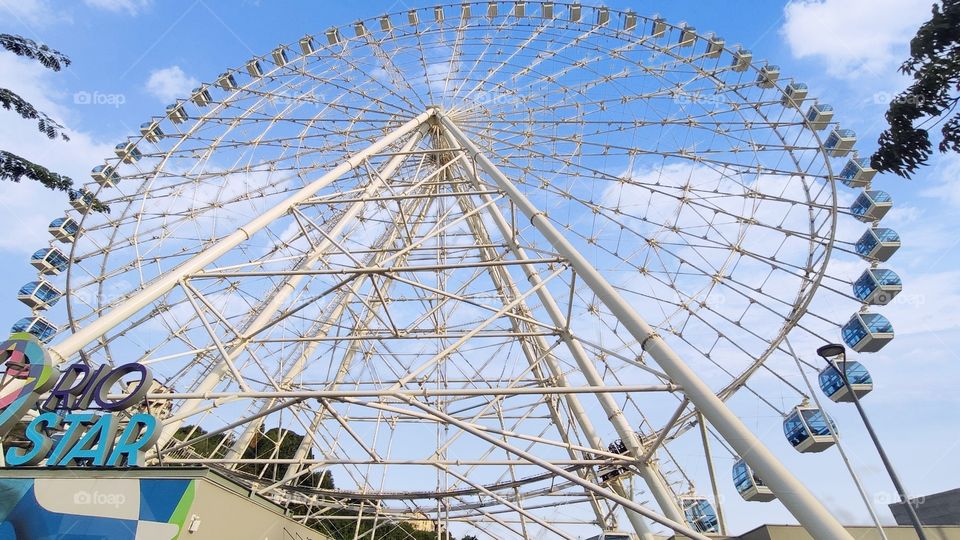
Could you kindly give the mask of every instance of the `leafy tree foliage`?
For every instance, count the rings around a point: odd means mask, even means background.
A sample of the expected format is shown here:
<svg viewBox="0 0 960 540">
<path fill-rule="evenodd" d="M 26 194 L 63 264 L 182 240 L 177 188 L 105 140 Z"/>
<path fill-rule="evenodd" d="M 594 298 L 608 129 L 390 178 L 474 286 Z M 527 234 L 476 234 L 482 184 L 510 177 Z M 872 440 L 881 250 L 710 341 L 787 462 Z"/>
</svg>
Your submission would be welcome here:
<svg viewBox="0 0 960 540">
<path fill-rule="evenodd" d="M 942 154 L 949 151 L 960 152 L 960 113 L 956 112 L 960 96 L 960 0 L 943 0 L 932 7 L 932 18 L 922 26 L 911 42 L 911 57 L 899 68 L 902 73 L 913 76 L 914 82 L 909 88 L 893 100 L 886 115 L 890 127 L 880 135 L 878 151 L 872 156 L 871 166 L 879 171 L 890 172 L 908 178 L 930 158 L 933 148 L 926 124 L 934 122 L 929 128 L 943 121 L 940 131 L 942 136 L 938 149 Z"/>
<path fill-rule="evenodd" d="M 36 181 L 48 189 L 66 192 L 72 201 L 83 195 L 83 191 L 73 188 L 73 180 L 10 152 L 0 150 L 0 180 L 19 182 L 24 178 Z M 59 71 L 70 64 L 69 58 L 60 52 L 26 38 L 8 34 L 0 34 L 0 46 L 16 55 L 36 60 L 48 69 Z M 66 142 L 70 138 L 63 132 L 64 127 L 17 94 L 6 88 L 0 88 L 0 107 L 15 112 L 24 119 L 37 121 L 38 129 L 50 139 L 60 138 Z M 92 205 L 93 211 L 108 212 L 109 208 L 100 201 L 95 199 Z"/>
</svg>

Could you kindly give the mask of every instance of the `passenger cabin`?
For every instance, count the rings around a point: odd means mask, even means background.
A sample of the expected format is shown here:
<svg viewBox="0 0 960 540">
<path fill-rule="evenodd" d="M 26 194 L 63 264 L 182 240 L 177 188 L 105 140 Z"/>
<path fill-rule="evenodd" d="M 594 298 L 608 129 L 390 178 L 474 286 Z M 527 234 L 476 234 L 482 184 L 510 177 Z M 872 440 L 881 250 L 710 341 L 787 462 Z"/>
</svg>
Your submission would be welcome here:
<svg viewBox="0 0 960 540">
<path fill-rule="evenodd" d="M 666 23 L 665 19 L 661 17 L 655 16 L 653 22 L 651 35 L 654 37 L 660 37 L 665 33 L 666 29 Z"/>
<path fill-rule="evenodd" d="M 891 270 L 879 268 L 872 268 L 866 270 L 853 284 L 854 295 L 864 304 L 875 305 L 886 305 L 902 291 L 902 280 L 896 273 Z"/>
<path fill-rule="evenodd" d="M 688 525 L 697 532 L 704 533 L 719 533 L 719 522 L 715 511 L 712 505 L 706 498 L 693 495 L 688 495 L 679 497 L 680 505 Z"/>
<path fill-rule="evenodd" d="M 628 473 L 629 469 L 621 464 L 605 464 L 598 467 L 598 475 L 602 484 L 605 484 Z M 628 448 L 621 438 L 608 445 L 608 452 L 624 455 L 628 454 Z"/>
<path fill-rule="evenodd" d="M 418 12 L 414 9 L 408 11 L 408 24 L 415 26 L 419 23 L 419 19 Z M 331 38 L 331 31 L 336 32 L 335 28 L 327 32 L 328 42 Z M 340 41 L 337 39 L 336 41 L 333 41 L 329 44 L 334 44 Z"/>
<path fill-rule="evenodd" d="M 827 104 L 814 104 L 808 110 L 805 116 L 808 126 L 815 131 L 819 131 L 825 129 L 832 120 L 834 115 L 834 110 L 832 106 Z"/>
<path fill-rule="evenodd" d="M 48 230 L 54 238 L 63 243 L 69 243 L 74 241 L 79 230 L 79 226 L 77 222 L 71 218 L 67 217 L 63 217 L 53 220 L 49 225 Z"/>
<path fill-rule="evenodd" d="M 836 439 L 833 433 L 837 433 L 836 427 L 830 419 L 820 409 L 806 405 L 801 405 L 796 407 L 788 414 L 783 423 L 784 433 L 789 443 L 798 451 L 802 453 L 815 453 L 824 451 L 835 444 Z"/>
<path fill-rule="evenodd" d="M 544 2 L 541 6 L 541 14 L 542 18 L 550 20 L 554 18 L 554 6 L 553 2 Z"/>
<path fill-rule="evenodd" d="M 191 99 L 192 102 L 199 107 L 207 107 L 212 101 L 211 95 L 206 85 L 192 90 Z"/>
<path fill-rule="evenodd" d="M 780 67 L 776 65 L 766 65 L 760 69 L 757 80 L 758 87 L 770 89 L 774 87 L 780 75 Z"/>
<path fill-rule="evenodd" d="M 856 134 L 853 130 L 836 128 L 830 134 L 825 141 L 824 146 L 832 157 L 840 157 L 848 155 L 856 143 L 857 139 Z"/>
<path fill-rule="evenodd" d="M 790 82 L 784 89 L 781 104 L 785 106 L 789 106 L 792 105 L 798 107 L 804 100 L 807 96 L 809 91 L 808 87 L 805 83 L 795 82 Z"/>
<path fill-rule="evenodd" d="M 526 2 L 522 1 L 517 1 L 514 5 L 514 16 L 520 18 L 525 17 L 526 13 L 525 11 L 526 7 Z M 607 16 L 609 19 L 609 9 L 604 7 L 599 8 L 607 11 Z"/>
<path fill-rule="evenodd" d="M 57 303 L 62 295 L 60 291 L 44 280 L 30 282 L 21 287 L 17 296 L 20 301 L 29 307 L 34 310 L 45 310 Z"/>
<path fill-rule="evenodd" d="M 900 248 L 901 243 L 899 235 L 892 229 L 875 227 L 868 229 L 855 244 L 855 249 L 859 255 L 868 260 L 874 260 L 884 262 L 890 259 L 895 252 Z"/>
<path fill-rule="evenodd" d="M 610 19 L 610 15 L 609 8 L 604 7 L 600 7 L 596 9 L 597 18 L 596 22 L 597 26 L 604 26 L 608 24 Z"/>
<path fill-rule="evenodd" d="M 870 160 L 865 158 L 854 158 L 849 161 L 841 171 L 840 176 L 841 180 L 847 187 L 856 188 L 866 187 L 870 182 L 878 172 L 870 166 Z"/>
<path fill-rule="evenodd" d="M 95 198 L 92 193 L 84 189 L 80 189 L 75 198 L 70 201 L 71 206 L 81 213 L 86 213 L 93 206 Z"/>
<path fill-rule="evenodd" d="M 624 31 L 629 32 L 633 31 L 636 27 L 637 21 L 637 14 L 631 11 L 627 11 L 624 17 Z"/>
<path fill-rule="evenodd" d="M 743 460 L 739 459 L 734 465 L 732 470 L 733 480 L 736 488 L 743 499 L 749 502 L 768 502 L 777 498 L 770 489 L 761 480 Z"/>
<path fill-rule="evenodd" d="M 852 402 L 854 393 L 858 399 L 869 393 L 873 388 L 872 378 L 865 366 L 855 361 L 844 361 L 837 364 L 846 374 L 853 392 L 846 385 L 840 372 L 831 365 L 819 373 L 819 384 L 825 395 L 835 402 Z"/>
<path fill-rule="evenodd" d="M 341 37 L 338 28 L 331 28 L 325 33 L 329 45 L 335 45 L 341 42 Z M 411 21 L 410 25 L 416 25 L 417 15 L 415 10 L 411 10 L 410 15 Z"/>
<path fill-rule="evenodd" d="M 124 143 L 120 143 L 115 146 L 115 154 L 125 163 L 133 163 L 140 160 L 142 158 L 142 154 L 136 147 L 136 143 L 133 141 L 128 141 Z"/>
<path fill-rule="evenodd" d="M 579 4 L 574 4 L 569 7 L 569 20 L 572 22 L 580 22 L 582 15 L 582 6 Z M 490 3 L 493 4 L 493 2 Z"/>
<path fill-rule="evenodd" d="M 148 142 L 155 143 L 159 142 L 163 135 L 163 133 L 157 122 L 145 122 L 140 125 L 140 131 L 142 135 Z"/>
<path fill-rule="evenodd" d="M 276 65 L 281 67 L 286 65 L 289 61 L 285 48 L 281 46 L 276 49 L 272 51 L 272 57 Z M 363 27 L 362 23 L 358 23 L 358 36 L 364 35 L 365 31 Z"/>
<path fill-rule="evenodd" d="M 98 165 L 91 170 L 91 175 L 92 179 L 102 186 L 107 187 L 112 187 L 119 183 L 120 177 L 113 166 L 106 165 Z"/>
<path fill-rule="evenodd" d="M 443 23 L 445 14 L 443 6 L 435 6 L 434 9 L 434 19 L 437 24 Z"/>
<path fill-rule="evenodd" d="M 303 55 L 307 55 L 312 54 L 315 50 L 314 39 L 310 36 L 305 36 L 299 40 L 299 44 L 301 51 Z M 382 30 L 386 31 L 390 31 L 390 28 L 382 28 L 383 24 L 382 25 L 383 20 L 381 20 L 381 26 Z M 389 18 L 384 17 L 387 21 L 389 26 Z"/>
<path fill-rule="evenodd" d="M 617 531 L 606 531 L 600 534 L 589 538 L 588 540 L 636 540 L 636 538 L 633 534 L 625 532 Z"/>
<path fill-rule="evenodd" d="M 258 78 L 263 76 L 262 67 L 257 59 L 251 59 L 246 65 L 246 69 L 248 73 L 251 77 Z"/>
<path fill-rule="evenodd" d="M 732 64 L 733 71 L 738 72 L 745 72 L 750 67 L 752 60 L 752 52 L 741 48 L 734 52 Z"/>
<path fill-rule="evenodd" d="M 719 58 L 724 49 L 725 43 L 724 39 L 715 35 L 711 35 L 708 39 L 707 51 L 706 52 L 706 57 L 711 58 Z"/>
<path fill-rule="evenodd" d="M 217 83 L 223 90 L 228 91 L 234 90 L 238 88 L 235 77 L 232 73 L 226 72 L 220 75 L 217 80 Z"/>
<path fill-rule="evenodd" d="M 487 12 L 487 17 L 491 19 L 497 17 L 498 11 L 498 7 L 497 2 L 493 1 L 488 3 Z"/>
<path fill-rule="evenodd" d="M 687 47 L 691 46 L 695 43 L 696 37 L 696 29 L 693 27 L 684 23 L 681 26 L 680 36 L 677 44 L 681 47 Z"/>
<path fill-rule="evenodd" d="M 540 16 L 546 19 L 553 19 L 553 2 L 545 2 L 542 4 L 540 4 Z M 494 2 L 490 2 L 491 4 Z"/>
<path fill-rule="evenodd" d="M 885 191 L 874 190 L 872 191 L 865 191 L 860 194 L 850 208 L 851 213 L 859 220 L 865 222 L 873 222 L 882 219 L 892 207 L 892 197 Z"/>
<path fill-rule="evenodd" d="M 26 332 L 36 337 L 42 342 L 48 342 L 57 332 L 57 327 L 42 317 L 36 316 L 21 319 L 14 324 L 11 329 L 11 333 L 15 333 Z"/>
<path fill-rule="evenodd" d="M 45 248 L 37 251 L 31 256 L 30 264 L 42 274 L 47 275 L 54 275 L 58 274 L 66 269 L 68 265 L 68 259 L 58 248 Z"/>
<path fill-rule="evenodd" d="M 895 337 L 892 325 L 884 316 L 874 313 L 856 313 L 851 318 L 841 329 L 842 337 L 847 346 L 857 352 L 876 352 L 880 350 Z"/>
<path fill-rule="evenodd" d="M 173 123 L 178 124 L 185 122 L 188 118 L 188 116 L 181 103 L 178 103 L 171 105 L 166 108 L 166 115 Z"/>
</svg>

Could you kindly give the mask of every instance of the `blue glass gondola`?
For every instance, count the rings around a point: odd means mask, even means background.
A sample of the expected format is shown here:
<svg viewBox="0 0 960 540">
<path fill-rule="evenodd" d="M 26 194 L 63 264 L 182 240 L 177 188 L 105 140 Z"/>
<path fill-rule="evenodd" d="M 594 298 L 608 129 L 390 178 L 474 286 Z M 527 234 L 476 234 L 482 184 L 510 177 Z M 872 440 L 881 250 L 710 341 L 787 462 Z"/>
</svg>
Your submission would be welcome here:
<svg viewBox="0 0 960 540">
<path fill-rule="evenodd" d="M 893 270 L 878 268 L 866 270 L 853 284 L 854 295 L 863 303 L 873 305 L 886 305 L 902 291 L 902 280 Z"/>
<path fill-rule="evenodd" d="M 76 197 L 70 201 L 71 206 L 81 213 L 86 213 L 93 205 L 95 198 L 92 193 L 84 189 L 80 189 Z"/>
<path fill-rule="evenodd" d="M 74 241 L 79 230 L 79 226 L 77 222 L 71 218 L 67 217 L 63 217 L 53 220 L 49 225 L 48 230 L 53 237 L 63 243 L 69 243 Z"/>
<path fill-rule="evenodd" d="M 773 88 L 780 76 L 780 67 L 777 65 L 766 65 L 760 69 L 757 80 L 757 85 L 761 88 Z"/>
<path fill-rule="evenodd" d="M 36 251 L 31 257 L 30 264 L 43 274 L 48 275 L 55 275 L 67 268 L 68 262 L 67 258 L 58 248 L 46 248 Z"/>
<path fill-rule="evenodd" d="M 831 365 L 819 373 L 819 384 L 824 393 L 835 402 L 852 402 L 854 393 L 859 398 L 869 393 L 873 388 L 872 378 L 865 366 L 855 361 L 838 362 L 839 367 L 845 372 L 853 390 L 852 394 L 845 383 L 839 371 Z"/>
<path fill-rule="evenodd" d="M 113 187 L 119 182 L 120 176 L 113 167 L 106 165 L 98 165 L 91 170 L 91 177 L 100 185 L 106 187 Z"/>
<path fill-rule="evenodd" d="M 706 498 L 693 495 L 688 496 L 682 496 L 679 498 L 680 504 L 687 522 L 690 527 L 700 533 L 715 533 L 719 532 L 719 522 L 715 511 L 712 505 Z"/>
<path fill-rule="evenodd" d="M 808 110 L 805 116 L 809 126 L 812 129 L 818 131 L 825 129 L 833 118 L 834 114 L 834 110 L 832 106 L 827 104 L 814 104 Z"/>
<path fill-rule="evenodd" d="M 166 114 L 169 119 L 174 123 L 178 124 L 183 122 L 187 120 L 188 116 L 182 105 L 179 101 L 178 103 L 171 105 L 166 108 Z"/>
<path fill-rule="evenodd" d="M 832 157 L 839 157 L 846 156 L 853 148 L 857 140 L 856 134 L 853 130 L 847 129 L 835 128 L 825 140 L 824 147 Z"/>
<path fill-rule="evenodd" d="M 890 322 L 883 315 L 872 313 L 856 313 L 851 318 L 841 329 L 842 337 L 847 346 L 858 352 L 876 352 L 880 350 L 894 338 L 894 331 Z"/>
<path fill-rule="evenodd" d="M 135 141 L 128 141 L 124 143 L 120 143 L 115 146 L 115 153 L 124 163 L 132 163 L 138 161 L 142 158 L 142 153 L 137 149 Z"/>
<path fill-rule="evenodd" d="M 859 255 L 868 260 L 875 260 L 883 262 L 888 261 L 900 247 L 901 243 L 899 235 L 891 228 L 869 228 L 855 244 L 855 249 Z"/>
<path fill-rule="evenodd" d="M 60 298 L 63 293 L 45 281 L 41 280 L 31 282 L 24 285 L 18 292 L 18 299 L 32 309 L 44 310 L 55 304 Z"/>
<path fill-rule="evenodd" d="M 878 172 L 870 166 L 870 160 L 865 158 L 850 159 L 841 171 L 839 176 L 841 180 L 847 187 L 856 188 L 866 187 L 870 182 Z"/>
<path fill-rule="evenodd" d="M 809 91 L 808 87 L 805 83 L 795 82 L 790 82 L 784 89 L 781 100 L 781 104 L 785 106 L 793 105 L 794 106 L 799 106 L 807 96 Z"/>
<path fill-rule="evenodd" d="M 770 489 L 761 480 L 743 460 L 739 459 L 734 465 L 732 471 L 733 479 L 736 489 L 744 500 L 752 502 L 768 502 L 777 498 Z"/>
<path fill-rule="evenodd" d="M 43 342 L 49 341 L 57 332 L 57 327 L 52 324 L 44 318 L 37 316 L 20 319 L 11 327 L 11 333 L 27 332 L 33 335 Z"/>
<path fill-rule="evenodd" d="M 163 135 L 163 133 L 157 121 L 141 123 L 140 128 L 140 132 L 147 141 L 155 143 L 159 141 Z"/>
<path fill-rule="evenodd" d="M 206 107 L 212 102 L 212 98 L 210 93 L 206 86 L 201 86 L 193 89 L 192 94 L 191 101 L 199 107 Z"/>
<path fill-rule="evenodd" d="M 836 433 L 836 425 L 819 409 L 805 405 L 801 405 L 794 408 L 783 422 L 784 433 L 788 441 L 797 451 L 804 453 L 812 453 L 821 452 L 835 444 L 836 440 L 831 431 L 831 426 Z"/>
<path fill-rule="evenodd" d="M 886 191 L 873 190 L 862 192 L 851 206 L 849 211 L 859 220 L 865 222 L 877 221 L 883 218 L 892 207 L 893 202 L 891 197 Z"/>
<path fill-rule="evenodd" d="M 751 65 L 753 57 L 751 50 L 740 48 L 733 53 L 733 58 L 731 66 L 734 72 L 745 72 Z"/>
</svg>

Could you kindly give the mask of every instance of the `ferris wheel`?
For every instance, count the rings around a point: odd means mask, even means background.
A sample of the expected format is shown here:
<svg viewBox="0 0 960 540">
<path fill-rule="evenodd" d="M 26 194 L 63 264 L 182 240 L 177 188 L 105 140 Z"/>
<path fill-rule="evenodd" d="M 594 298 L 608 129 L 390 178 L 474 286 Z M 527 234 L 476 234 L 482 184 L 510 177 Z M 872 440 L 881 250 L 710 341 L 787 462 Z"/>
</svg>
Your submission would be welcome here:
<svg viewBox="0 0 960 540">
<path fill-rule="evenodd" d="M 857 135 L 834 122 L 834 109 L 745 49 L 681 23 L 581 4 L 518 1 L 454 4 L 387 15 L 306 36 L 217 76 L 146 123 L 105 162 L 64 216 L 51 223 L 52 242 L 31 258 L 40 275 L 18 295 L 34 312 L 13 327 L 50 342 L 50 353 L 61 362 L 78 355 L 94 365 L 137 361 L 150 367 L 157 381 L 149 400 L 165 424 L 153 463 L 208 465 L 287 505 L 307 523 L 424 522 L 492 538 L 589 536 L 589 531 L 629 529 L 644 537 L 659 526 L 696 538 L 721 530 L 716 481 L 732 483 L 747 501 L 779 501 L 818 538 L 846 538 L 834 519 L 767 449 L 818 453 L 835 445 L 835 429 L 806 380 L 813 374 L 832 400 L 849 399 L 836 371 L 823 371 L 804 353 L 839 338 L 856 352 L 876 352 L 894 337 L 892 326 L 879 311 L 903 288 L 898 275 L 883 265 L 901 244 L 896 232 L 879 224 L 892 203 L 888 193 L 870 188 L 875 171 L 853 150 Z M 759 439 L 739 420 L 760 408 L 783 424 L 785 437 Z M 845 368 L 861 394 L 872 384 L 864 363 L 848 362 Z M 707 459 L 713 489 L 689 471 Z M 108 215 L 89 211 L 94 196 L 111 206 Z"/>
</svg>

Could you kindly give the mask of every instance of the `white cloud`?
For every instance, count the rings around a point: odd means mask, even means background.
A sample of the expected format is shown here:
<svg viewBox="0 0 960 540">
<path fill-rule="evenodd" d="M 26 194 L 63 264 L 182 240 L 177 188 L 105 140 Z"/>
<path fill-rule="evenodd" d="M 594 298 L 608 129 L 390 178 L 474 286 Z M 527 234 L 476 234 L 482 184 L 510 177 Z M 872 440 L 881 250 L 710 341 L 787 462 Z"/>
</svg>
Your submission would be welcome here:
<svg viewBox="0 0 960 540">
<path fill-rule="evenodd" d="M 921 196 L 944 201 L 956 207 L 960 207 L 960 154 L 949 153 L 940 157 L 935 155 L 936 164 L 932 171 L 924 171 L 928 178 L 919 177 L 917 181 L 933 185 L 920 191 Z"/>
<path fill-rule="evenodd" d="M 785 7 L 785 23 L 781 31 L 796 58 L 816 57 L 825 63 L 828 71 L 833 76 L 849 78 L 895 71 L 894 67 L 906 58 L 908 43 L 921 23 L 930 17 L 931 0 L 791 0 Z"/>
<path fill-rule="evenodd" d="M 146 8 L 151 4 L 151 0 L 84 0 L 85 5 L 95 8 L 115 12 L 125 12 L 131 15 L 136 15 L 142 10 Z"/>
<path fill-rule="evenodd" d="M 0 147 L 44 166 L 53 171 L 72 177 L 77 185 L 88 182 L 90 169 L 102 158 L 107 157 L 112 153 L 112 145 L 97 142 L 87 133 L 68 131 L 71 141 L 51 140 L 39 132 L 34 121 L 19 119 L 14 112 L 1 111 L 5 129 L 0 130 Z M 69 205 L 65 193 L 49 191 L 33 181 L 25 180 L 19 184 L 6 181 L 0 182 L 0 210 L 4 215 L 4 234 L 0 235 L 0 249 L 22 253 L 31 252 L 47 244 L 50 238 L 46 230 L 50 220 L 62 216 Z M 12 90 L 55 119 L 66 125 L 70 124 L 70 112 L 58 104 L 57 77 L 65 76 L 46 69 L 35 62 L 21 59 L 11 55 L 0 55 L 0 70 Z"/>
<path fill-rule="evenodd" d="M 164 102 L 171 102 L 178 98 L 187 97 L 191 90 L 199 85 L 198 79 L 189 76 L 177 65 L 152 71 L 146 84 L 147 91 Z"/>
<path fill-rule="evenodd" d="M 62 9 L 56 9 L 50 5 L 49 0 L 0 0 L 0 13 L 10 14 L 15 20 L 32 25 L 42 25 L 68 18 Z"/>
</svg>

